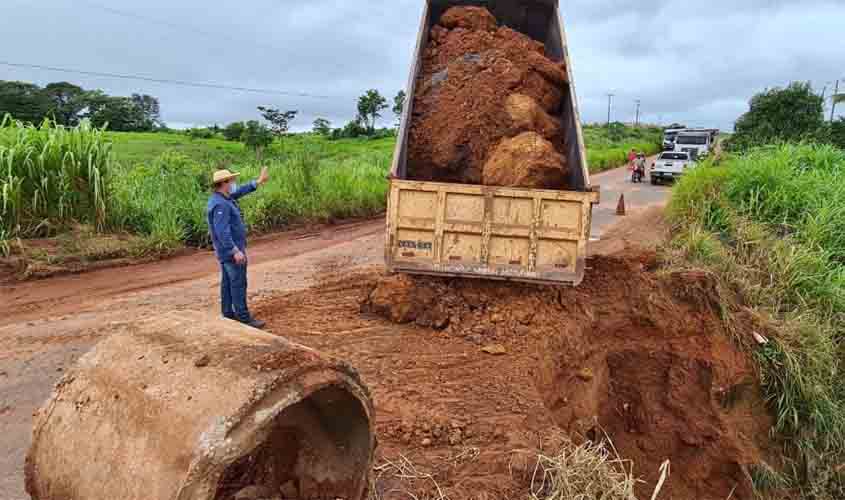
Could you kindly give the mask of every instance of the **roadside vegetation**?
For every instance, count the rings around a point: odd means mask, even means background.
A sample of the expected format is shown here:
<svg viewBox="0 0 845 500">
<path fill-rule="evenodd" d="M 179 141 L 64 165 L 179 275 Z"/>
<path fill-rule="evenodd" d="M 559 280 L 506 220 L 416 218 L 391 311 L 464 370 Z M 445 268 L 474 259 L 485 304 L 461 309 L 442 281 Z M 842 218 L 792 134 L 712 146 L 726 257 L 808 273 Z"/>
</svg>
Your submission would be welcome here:
<svg viewBox="0 0 845 500">
<path fill-rule="evenodd" d="M 262 196 L 243 200 L 246 222 L 257 232 L 281 229 L 295 223 L 324 221 L 375 214 L 383 210 L 387 185 L 385 180 L 395 142 L 391 139 L 329 141 L 317 135 L 296 135 L 277 140 L 260 155 L 241 144 L 234 144 L 219 140 L 195 140 L 183 135 L 158 133 L 120 134 L 94 128 L 86 121 L 74 128 L 57 127 L 47 120 L 40 128 L 7 119 L 0 133 L 0 250 L 5 256 L 16 251 L 30 258 L 39 256 L 28 251 L 29 242 L 70 234 L 85 236 L 122 234 L 136 236 L 125 239 L 124 255 L 134 257 L 164 255 L 188 246 L 206 246 L 208 242 L 204 207 L 211 190 L 209 173 L 218 168 L 229 168 L 241 172 L 243 183 L 257 176 L 261 165 L 269 166 L 272 180 L 262 188 Z M 51 264 L 60 264 L 63 257 L 53 255 Z M 62 245 L 71 251 L 74 245 Z"/>
<path fill-rule="evenodd" d="M 39 127 L 5 117 L 0 134 L 0 257 L 16 253 L 21 267 L 39 261 L 50 268 L 72 262 L 84 268 L 85 262 L 123 257 L 154 258 L 187 248 L 209 245 L 204 208 L 211 189 L 209 176 L 214 169 L 228 168 L 242 173 L 243 183 L 258 175 L 261 164 L 270 167 L 271 181 L 262 188 L 262 195 L 243 200 L 246 221 L 254 232 L 268 232 L 304 223 L 316 223 L 377 214 L 385 209 L 388 172 L 396 141 L 394 134 L 377 130 L 333 133 L 270 134 L 271 141 L 253 146 L 249 140 L 227 140 L 223 130 L 206 129 L 181 132 L 114 132 L 95 127 L 85 118 L 75 127 L 60 126 L 47 119 Z M 625 164 L 631 147 L 649 153 L 657 149 L 661 131 L 648 127 L 635 129 L 618 124 L 585 127 L 588 153 L 595 172 Z"/>
<path fill-rule="evenodd" d="M 650 156 L 659 153 L 662 145 L 663 133 L 662 128 L 651 126 L 632 127 L 617 123 L 612 123 L 609 127 L 600 125 L 589 125 L 584 128 L 584 134 L 587 150 L 589 166 L 591 173 L 597 173 L 625 165 L 628 161 L 628 154 L 632 149 Z"/>
<path fill-rule="evenodd" d="M 753 98 L 751 112 L 741 119 L 729 146 L 735 152 L 706 162 L 683 178 L 675 188 L 668 212 L 675 231 L 667 257 L 674 266 L 706 268 L 719 280 L 725 319 L 736 333 L 736 340 L 747 348 L 759 366 L 764 395 L 774 418 L 774 429 L 784 454 L 782 464 L 763 464 L 748 473 L 763 497 L 781 489 L 789 492 L 789 497 L 815 500 L 845 498 L 845 385 L 842 381 L 845 356 L 845 151 L 833 143 L 828 131 L 836 126 L 824 123 L 821 100 L 810 95 L 798 100 L 795 92 L 811 93 L 809 86 L 794 86 L 767 92 Z M 782 109 L 779 104 L 793 106 L 802 101 L 805 109 L 789 111 L 803 117 L 793 123 L 793 129 L 778 131 Z"/>
</svg>

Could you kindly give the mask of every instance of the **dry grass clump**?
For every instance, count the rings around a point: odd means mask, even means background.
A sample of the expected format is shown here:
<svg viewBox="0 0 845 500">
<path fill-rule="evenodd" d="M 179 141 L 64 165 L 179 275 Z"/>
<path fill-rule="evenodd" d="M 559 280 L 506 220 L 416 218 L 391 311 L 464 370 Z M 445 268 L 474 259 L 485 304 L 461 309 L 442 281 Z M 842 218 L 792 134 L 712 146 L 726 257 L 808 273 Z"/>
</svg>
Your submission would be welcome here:
<svg viewBox="0 0 845 500">
<path fill-rule="evenodd" d="M 562 439 L 553 453 L 537 453 L 535 464 L 530 473 L 530 488 L 526 496 L 532 500 L 636 500 L 635 487 L 640 481 L 633 475 L 633 464 L 620 458 L 610 442 L 588 442 L 578 445 L 567 439 Z M 521 461 L 525 459 L 525 451 L 515 453 L 514 460 Z"/>
<path fill-rule="evenodd" d="M 496 454 L 508 467 L 511 476 L 526 489 L 514 498 L 534 500 L 636 500 L 635 487 L 642 482 L 633 475 L 633 464 L 620 458 L 610 441 L 577 445 L 560 433 L 555 433 L 535 449 L 517 450 L 507 454 Z M 444 458 L 426 471 L 401 454 L 398 459 L 386 460 L 376 466 L 370 484 L 368 500 L 382 500 L 386 498 L 405 498 L 417 500 L 451 500 L 494 499 L 503 484 L 490 484 L 489 490 L 483 488 L 474 492 L 472 497 L 456 494 L 443 484 L 446 473 L 477 461 L 483 453 L 477 448 L 468 448 Z M 662 470 L 663 476 L 651 500 L 656 500 L 669 471 L 668 461 Z"/>
</svg>

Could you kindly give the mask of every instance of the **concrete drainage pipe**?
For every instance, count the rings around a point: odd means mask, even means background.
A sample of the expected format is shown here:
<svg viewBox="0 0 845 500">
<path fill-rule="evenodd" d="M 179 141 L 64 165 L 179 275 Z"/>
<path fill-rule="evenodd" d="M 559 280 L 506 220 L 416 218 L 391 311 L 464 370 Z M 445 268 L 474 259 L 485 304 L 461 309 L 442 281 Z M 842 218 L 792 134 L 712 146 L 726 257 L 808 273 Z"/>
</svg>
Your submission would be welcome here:
<svg viewBox="0 0 845 500">
<path fill-rule="evenodd" d="M 33 500 L 228 500 L 238 498 L 359 500 L 365 495 L 375 447 L 373 406 L 367 390 L 353 369 L 298 344 L 227 321 L 208 318 L 199 313 L 179 312 L 121 327 L 87 354 L 59 382 L 53 395 L 35 418 L 33 441 L 26 463 L 26 487 Z"/>
</svg>

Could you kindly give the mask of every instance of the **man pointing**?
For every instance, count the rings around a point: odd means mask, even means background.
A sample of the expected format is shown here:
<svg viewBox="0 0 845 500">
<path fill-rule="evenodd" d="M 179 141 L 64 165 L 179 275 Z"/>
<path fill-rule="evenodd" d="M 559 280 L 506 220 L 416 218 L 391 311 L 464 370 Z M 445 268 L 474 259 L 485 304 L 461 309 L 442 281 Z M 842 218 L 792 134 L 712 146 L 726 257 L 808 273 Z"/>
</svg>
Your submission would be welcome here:
<svg viewBox="0 0 845 500">
<path fill-rule="evenodd" d="M 259 178 L 239 187 L 234 181 L 240 174 L 224 170 L 219 170 L 213 174 L 213 183 L 214 191 L 207 205 L 207 218 L 216 255 L 221 264 L 221 299 L 223 316 L 255 328 L 264 328 L 265 322 L 252 318 L 247 305 L 247 250 L 246 230 L 238 200 L 243 197 L 256 191 L 258 187 L 269 180 L 267 168 L 263 166 Z"/>
</svg>

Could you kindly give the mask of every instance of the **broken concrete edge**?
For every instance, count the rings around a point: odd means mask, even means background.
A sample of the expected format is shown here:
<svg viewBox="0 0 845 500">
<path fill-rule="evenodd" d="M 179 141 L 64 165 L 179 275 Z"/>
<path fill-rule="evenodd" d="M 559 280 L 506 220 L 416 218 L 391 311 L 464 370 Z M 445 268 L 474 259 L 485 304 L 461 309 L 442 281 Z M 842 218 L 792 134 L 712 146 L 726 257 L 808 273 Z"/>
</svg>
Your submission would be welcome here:
<svg viewBox="0 0 845 500">
<path fill-rule="evenodd" d="M 251 452 L 264 441 L 277 417 L 290 407 L 305 400 L 322 389 L 341 387 L 354 396 L 361 403 L 370 426 L 370 455 L 362 458 L 367 462 L 360 468 L 366 472 L 361 479 L 357 498 L 363 498 L 372 469 L 376 445 L 374 425 L 374 410 L 368 391 L 361 385 L 356 372 L 344 363 L 337 364 L 337 377 L 326 375 L 324 367 L 316 367 L 274 380 L 271 385 L 254 393 L 250 404 L 246 405 L 234 416 L 222 420 L 203 434 L 195 456 L 184 482 L 185 486 L 179 494 L 176 500 L 192 500 L 198 498 L 214 498 L 219 482 L 228 466 Z M 201 481 L 212 476 L 218 479 L 212 482 Z M 212 483 L 216 485 L 212 491 L 206 490 Z M 291 379 L 301 381 L 291 385 Z"/>
</svg>

